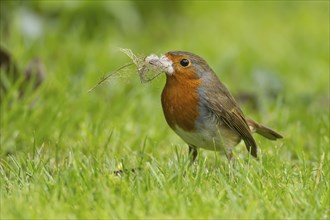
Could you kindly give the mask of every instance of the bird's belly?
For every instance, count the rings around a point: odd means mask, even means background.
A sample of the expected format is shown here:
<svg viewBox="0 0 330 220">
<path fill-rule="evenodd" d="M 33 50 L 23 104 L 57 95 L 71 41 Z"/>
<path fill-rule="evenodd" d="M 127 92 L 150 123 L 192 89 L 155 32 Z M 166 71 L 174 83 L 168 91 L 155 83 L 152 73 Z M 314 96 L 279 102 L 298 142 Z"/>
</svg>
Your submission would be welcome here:
<svg viewBox="0 0 330 220">
<path fill-rule="evenodd" d="M 220 126 L 222 127 L 216 126 L 210 126 L 206 129 L 200 129 L 193 131 L 186 131 L 178 127 L 175 127 L 174 131 L 187 143 L 194 146 L 198 148 L 203 148 L 209 150 L 217 151 L 224 150 L 230 150 L 236 146 L 240 142 L 241 138 L 235 132 L 230 129 L 226 127 Z"/>
</svg>

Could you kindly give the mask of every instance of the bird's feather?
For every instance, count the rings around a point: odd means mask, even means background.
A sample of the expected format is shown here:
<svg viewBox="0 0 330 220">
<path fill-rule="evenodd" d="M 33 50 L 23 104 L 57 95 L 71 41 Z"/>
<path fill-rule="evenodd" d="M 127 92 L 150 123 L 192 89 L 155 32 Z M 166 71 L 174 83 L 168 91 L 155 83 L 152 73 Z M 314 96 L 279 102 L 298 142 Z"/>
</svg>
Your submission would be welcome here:
<svg viewBox="0 0 330 220">
<path fill-rule="evenodd" d="M 207 89 L 205 92 L 207 93 L 207 97 L 211 97 L 213 98 L 208 98 L 202 101 L 206 104 L 205 105 L 216 117 L 219 121 L 219 123 L 225 124 L 231 129 L 239 134 L 244 141 L 248 151 L 250 152 L 252 156 L 257 157 L 257 146 L 243 113 L 236 102 L 233 97 L 225 86 L 219 80 L 214 73 L 212 73 L 213 77 L 208 83 Z"/>
</svg>

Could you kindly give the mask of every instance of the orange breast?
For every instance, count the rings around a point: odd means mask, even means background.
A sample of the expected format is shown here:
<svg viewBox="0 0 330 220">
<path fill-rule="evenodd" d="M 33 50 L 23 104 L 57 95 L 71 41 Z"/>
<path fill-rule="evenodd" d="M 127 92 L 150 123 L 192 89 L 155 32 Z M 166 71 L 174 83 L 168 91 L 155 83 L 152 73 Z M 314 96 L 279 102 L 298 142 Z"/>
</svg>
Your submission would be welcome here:
<svg viewBox="0 0 330 220">
<path fill-rule="evenodd" d="M 198 106 L 199 99 L 197 91 L 198 87 L 201 82 L 199 79 L 193 78 L 187 78 L 186 75 L 182 76 L 178 74 L 175 74 L 170 76 L 167 75 L 166 84 L 163 90 L 161 99 L 162 103 L 163 110 L 166 120 L 170 127 L 174 129 L 176 125 L 177 126 L 186 131 L 191 131 L 195 130 L 195 122 L 199 114 L 199 104 Z"/>
</svg>

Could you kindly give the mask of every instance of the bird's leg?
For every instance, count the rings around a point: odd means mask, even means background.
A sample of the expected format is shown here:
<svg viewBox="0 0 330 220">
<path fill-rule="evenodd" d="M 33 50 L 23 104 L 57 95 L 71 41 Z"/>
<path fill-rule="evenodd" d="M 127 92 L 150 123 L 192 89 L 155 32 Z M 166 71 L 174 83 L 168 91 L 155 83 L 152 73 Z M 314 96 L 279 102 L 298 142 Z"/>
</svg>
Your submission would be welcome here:
<svg viewBox="0 0 330 220">
<path fill-rule="evenodd" d="M 231 161 L 233 157 L 233 154 L 231 149 L 229 149 L 228 148 L 227 153 L 226 155 L 228 160 Z"/>
<path fill-rule="evenodd" d="M 235 160 L 235 158 L 233 154 L 232 149 L 228 149 L 227 152 L 227 154 L 226 155 L 229 162 L 231 166 L 232 166 Z"/>
<path fill-rule="evenodd" d="M 196 148 L 197 147 L 191 146 L 193 145 L 188 145 L 189 147 L 189 157 L 193 157 L 191 159 L 193 160 L 191 162 L 193 163 L 196 159 L 198 152 Z"/>
<path fill-rule="evenodd" d="M 235 167 L 234 166 L 235 158 L 233 154 L 232 149 L 227 149 L 226 155 L 229 163 L 228 164 L 229 174 L 229 178 L 232 180 L 234 180 L 235 176 L 234 173 L 235 175 L 234 169 Z"/>
<path fill-rule="evenodd" d="M 187 168 L 190 168 L 193 164 L 196 159 L 198 152 L 195 146 L 192 145 L 188 145 L 189 149 L 189 158 L 190 160 Z M 186 169 L 183 174 L 183 176 L 186 176 Z"/>
</svg>

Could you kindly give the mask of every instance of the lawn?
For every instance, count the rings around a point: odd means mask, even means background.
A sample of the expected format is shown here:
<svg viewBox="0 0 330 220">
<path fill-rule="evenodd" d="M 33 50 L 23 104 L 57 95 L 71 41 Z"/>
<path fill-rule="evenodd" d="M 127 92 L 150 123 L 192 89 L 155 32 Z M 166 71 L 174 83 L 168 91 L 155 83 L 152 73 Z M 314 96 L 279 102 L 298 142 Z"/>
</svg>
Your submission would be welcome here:
<svg viewBox="0 0 330 220">
<path fill-rule="evenodd" d="M 188 218 L 209 219 L 213 218 L 238 219 L 330 219 L 330 169 L 329 42 L 329 1 L 258 2 L 220 1 L 188 1 L 166 2 L 138 1 L 0 1 L 1 49 L 10 53 L 21 76 L 32 59 L 37 58 L 44 67 L 45 79 L 37 89 L 32 89 L 31 83 L 19 93 L 24 76 L 12 81 L 5 70 L 1 68 L 1 85 L 6 84 L 7 90 L 1 94 L 0 209 L 0 219 L 146 219 L 184 219 Z M 143 57 L 152 53 L 159 55 L 171 50 L 184 50 L 193 52 L 205 58 L 240 103 L 245 114 L 275 129 L 285 137 L 275 142 L 254 135 L 260 150 L 258 161 L 250 157 L 243 142 L 235 148 L 235 163 L 231 167 L 224 155 L 200 149 L 196 163 L 190 167 L 186 144 L 167 126 L 160 104 L 160 95 L 165 82 L 165 74 L 150 82 L 142 84 L 134 67 L 123 69 L 91 92 L 87 92 L 106 75 L 131 60 L 117 48 L 129 48 Z"/>
</svg>

